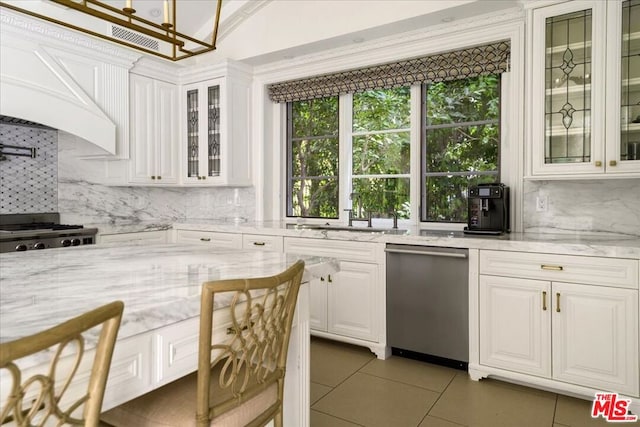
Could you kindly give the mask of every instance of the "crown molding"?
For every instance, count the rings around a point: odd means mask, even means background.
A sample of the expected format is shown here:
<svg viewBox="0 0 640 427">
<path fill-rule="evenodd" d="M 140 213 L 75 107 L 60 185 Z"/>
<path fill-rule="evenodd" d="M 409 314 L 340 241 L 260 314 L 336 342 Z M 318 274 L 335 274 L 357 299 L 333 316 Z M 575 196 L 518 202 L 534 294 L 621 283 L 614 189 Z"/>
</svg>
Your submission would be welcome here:
<svg viewBox="0 0 640 427">
<path fill-rule="evenodd" d="M 235 79 L 243 79 L 249 82 L 252 78 L 253 72 L 253 67 L 237 61 L 228 59 L 222 61 L 214 64 L 199 65 L 181 69 L 178 71 L 180 83 L 193 83 L 221 77 L 232 77 Z"/>
<path fill-rule="evenodd" d="M 179 79 L 178 75 L 182 66 L 172 62 L 155 59 L 148 56 L 142 56 L 135 64 L 131 70 L 131 73 L 153 78 L 157 80 L 164 81 L 173 84 L 179 84 Z"/>
<path fill-rule="evenodd" d="M 69 30 L 57 25 L 5 8 L 0 8 L 0 27 L 2 31 L 2 39 L 11 35 L 22 40 L 28 40 L 46 46 L 50 46 L 62 49 L 79 51 L 94 58 L 103 60 L 130 68 L 142 55 L 131 50 L 122 48 L 112 43 L 102 41 L 73 30 Z"/>
<path fill-rule="evenodd" d="M 255 67 L 253 76 L 266 83 L 295 79 L 375 65 L 437 53 L 459 48 L 471 46 L 474 40 L 478 44 L 508 37 L 509 28 L 516 24 L 524 24 L 525 12 L 520 8 L 513 8 L 497 13 L 492 13 L 417 30 L 402 33 L 357 44 L 324 51 Z"/>
</svg>

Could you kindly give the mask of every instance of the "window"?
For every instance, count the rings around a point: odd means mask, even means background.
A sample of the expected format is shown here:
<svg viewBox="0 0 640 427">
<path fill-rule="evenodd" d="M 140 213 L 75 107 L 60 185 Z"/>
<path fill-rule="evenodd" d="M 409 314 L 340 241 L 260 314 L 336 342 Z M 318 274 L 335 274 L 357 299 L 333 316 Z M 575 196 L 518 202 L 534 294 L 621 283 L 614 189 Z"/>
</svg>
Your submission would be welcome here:
<svg viewBox="0 0 640 427">
<path fill-rule="evenodd" d="M 410 127 L 411 123 L 410 106 L 410 87 L 385 90 L 373 90 L 353 95 L 352 144 L 351 186 L 352 192 L 358 195 L 360 206 L 379 215 L 383 215 L 390 212 L 397 212 L 399 217 L 409 219 L 410 215 L 409 185 L 410 181 Z M 361 218 L 365 212 L 353 212 Z M 353 204 L 352 209 L 358 209 Z"/>
<path fill-rule="evenodd" d="M 500 123 L 500 75 L 495 75 L 484 76 L 431 84 L 423 85 L 423 125 L 421 167 L 421 220 L 433 222 L 467 222 L 467 188 L 479 183 L 496 182 L 500 180 L 499 169 Z"/>
<path fill-rule="evenodd" d="M 287 154 L 288 158 L 287 183 L 287 216 L 308 217 L 338 218 L 339 195 L 338 170 L 339 163 L 338 112 L 338 97 L 331 97 L 319 99 L 287 103 Z"/>
<path fill-rule="evenodd" d="M 499 181 L 500 113 L 500 74 L 423 85 L 419 87 L 402 87 L 287 103 L 288 145 L 287 217 L 345 219 L 346 214 L 340 211 L 340 201 L 347 201 L 350 195 L 355 195 L 351 202 L 354 216 L 363 217 L 367 211 L 374 212 L 378 218 L 390 212 L 397 212 L 400 219 L 411 219 L 412 205 L 410 188 L 412 176 L 421 189 L 420 204 L 420 221 L 427 222 L 466 223 L 467 219 L 467 193 L 469 185 Z M 411 140 L 421 144 L 420 168 L 411 169 Z M 411 109 L 412 96 L 422 97 L 422 108 Z M 412 135 L 412 129 L 421 129 L 421 138 Z M 340 104 L 344 108 L 341 125 L 338 112 Z"/>
</svg>

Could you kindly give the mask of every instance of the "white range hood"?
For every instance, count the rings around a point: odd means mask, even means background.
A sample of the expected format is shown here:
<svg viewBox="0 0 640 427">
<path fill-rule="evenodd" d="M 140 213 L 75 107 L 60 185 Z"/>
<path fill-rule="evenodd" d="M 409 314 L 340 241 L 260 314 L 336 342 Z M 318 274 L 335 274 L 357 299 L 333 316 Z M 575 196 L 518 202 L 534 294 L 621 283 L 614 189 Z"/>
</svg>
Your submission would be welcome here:
<svg viewBox="0 0 640 427">
<path fill-rule="evenodd" d="M 100 148 L 101 156 L 128 157 L 128 95 L 129 87 L 128 72 L 140 55 L 121 49 L 115 49 L 112 45 L 13 11 L 2 9 L 0 15 L 1 32 L 0 47 L 0 114 L 43 124 L 78 136 Z"/>
</svg>

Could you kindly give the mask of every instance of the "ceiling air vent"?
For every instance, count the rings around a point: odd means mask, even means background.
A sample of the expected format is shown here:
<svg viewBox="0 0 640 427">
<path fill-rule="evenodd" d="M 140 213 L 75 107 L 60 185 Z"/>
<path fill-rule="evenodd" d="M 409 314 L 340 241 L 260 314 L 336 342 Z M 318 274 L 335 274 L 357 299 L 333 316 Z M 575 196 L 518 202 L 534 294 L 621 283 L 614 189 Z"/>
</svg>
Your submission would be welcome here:
<svg viewBox="0 0 640 427">
<path fill-rule="evenodd" d="M 129 43 L 134 44 L 153 50 L 158 51 L 159 49 L 159 45 L 158 41 L 140 34 L 118 26 L 112 24 L 111 28 L 111 32 L 113 37 L 125 41 Z"/>
</svg>

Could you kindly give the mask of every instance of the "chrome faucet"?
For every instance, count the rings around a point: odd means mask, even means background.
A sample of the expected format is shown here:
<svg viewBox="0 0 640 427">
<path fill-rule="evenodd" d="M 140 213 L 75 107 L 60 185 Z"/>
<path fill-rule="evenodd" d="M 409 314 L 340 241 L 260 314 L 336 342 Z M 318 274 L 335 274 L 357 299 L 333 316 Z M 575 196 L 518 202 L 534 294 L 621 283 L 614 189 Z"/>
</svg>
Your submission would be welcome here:
<svg viewBox="0 0 640 427">
<path fill-rule="evenodd" d="M 367 221 L 368 225 L 367 225 L 370 229 L 372 226 L 372 212 L 368 211 L 366 217 L 355 217 L 353 214 L 353 209 L 346 209 L 344 210 L 349 212 L 348 223 L 349 227 L 353 226 L 353 221 Z"/>
<path fill-rule="evenodd" d="M 353 221 L 367 221 L 369 229 L 372 227 L 372 213 L 369 211 L 367 211 L 366 216 L 362 216 L 362 202 L 361 195 L 355 192 L 351 192 L 348 199 L 352 200 L 352 209 L 344 209 L 349 212 L 348 226 L 353 226 Z M 356 213 L 354 214 L 354 209 Z"/>
</svg>

